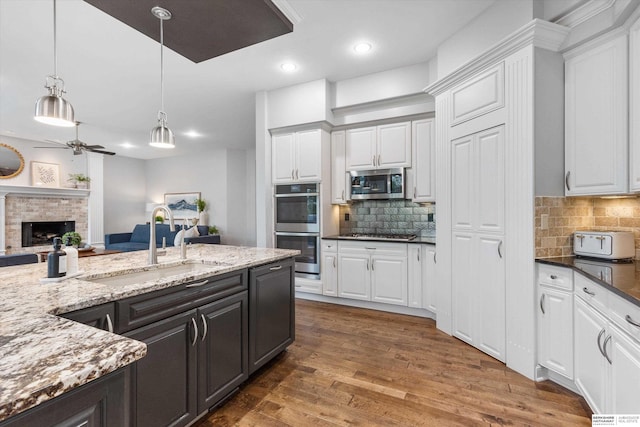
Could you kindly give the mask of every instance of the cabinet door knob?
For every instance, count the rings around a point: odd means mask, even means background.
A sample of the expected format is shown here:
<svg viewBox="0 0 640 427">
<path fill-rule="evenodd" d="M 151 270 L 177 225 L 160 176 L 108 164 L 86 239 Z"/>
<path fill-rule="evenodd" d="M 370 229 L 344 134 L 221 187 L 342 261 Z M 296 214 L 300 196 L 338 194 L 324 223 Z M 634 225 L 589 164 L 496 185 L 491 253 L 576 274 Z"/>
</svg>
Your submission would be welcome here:
<svg viewBox="0 0 640 427">
<path fill-rule="evenodd" d="M 597 343 L 600 353 L 604 356 L 605 354 L 602 348 L 601 344 L 601 340 L 602 336 L 605 332 L 605 331 L 604 327 L 600 332 L 597 338 Z"/>
<path fill-rule="evenodd" d="M 207 334 L 208 330 L 207 322 L 205 317 L 204 314 L 201 314 L 201 318 L 203 326 L 203 335 L 201 339 L 201 341 L 204 341 Z"/>
<path fill-rule="evenodd" d="M 433 253 L 433 259 L 435 265 L 437 263 L 436 252 Z"/>
<path fill-rule="evenodd" d="M 375 153 L 372 157 L 372 164 L 375 168 L 376 164 L 375 162 L 376 158 Z"/>
<path fill-rule="evenodd" d="M 550 275 L 550 277 L 552 280 L 556 280 L 558 277 L 555 275 Z"/>
<path fill-rule="evenodd" d="M 569 183 L 570 171 L 567 171 L 565 178 L 565 184 L 568 191 L 571 191 L 570 185 Z"/>
<path fill-rule="evenodd" d="M 333 257 L 333 267 L 336 268 L 336 259 L 337 258 Z"/>
<path fill-rule="evenodd" d="M 627 314 L 625 317 L 625 320 L 632 325 L 636 327 L 640 328 L 640 323 L 636 322 L 631 316 Z"/>
<path fill-rule="evenodd" d="M 542 313 L 545 314 L 546 314 L 544 307 L 545 296 L 544 292 L 541 296 L 540 301 L 540 308 Z"/>
<path fill-rule="evenodd" d="M 501 249 L 503 242 L 502 240 L 501 240 L 498 245 L 497 250 L 499 256 L 502 260 L 503 256 L 501 250 Z"/>
<path fill-rule="evenodd" d="M 418 248 L 417 253 L 417 260 L 419 263 L 420 259 L 420 248 Z"/>
<path fill-rule="evenodd" d="M 199 333 L 196 320 L 193 318 L 191 318 L 191 320 L 194 330 L 194 337 L 192 342 L 191 345 L 194 346 L 196 345 Z"/>
<path fill-rule="evenodd" d="M 108 330 L 109 332 L 113 333 L 114 331 L 113 324 L 111 318 L 109 314 L 106 314 L 106 319 Z"/>
<path fill-rule="evenodd" d="M 595 296 L 596 294 L 596 293 L 591 291 L 586 287 L 584 287 L 583 290 L 583 292 L 591 296 Z"/>
<path fill-rule="evenodd" d="M 343 200 L 344 202 L 345 198 L 345 190 L 342 190 L 342 193 L 341 200 Z"/>
<path fill-rule="evenodd" d="M 612 364 L 612 361 L 609 355 L 608 354 L 607 349 L 606 347 L 608 342 L 612 339 L 612 335 L 609 335 L 605 340 L 602 347 L 603 347 L 603 354 L 604 356 L 607 360 L 609 364 Z"/>
<path fill-rule="evenodd" d="M 380 166 L 381 164 L 381 156 L 379 153 L 377 161 L 377 165 Z"/>
<path fill-rule="evenodd" d="M 269 267 L 271 268 L 268 270 L 272 271 L 276 271 L 282 269 L 282 265 L 278 265 L 280 266 Z"/>
</svg>

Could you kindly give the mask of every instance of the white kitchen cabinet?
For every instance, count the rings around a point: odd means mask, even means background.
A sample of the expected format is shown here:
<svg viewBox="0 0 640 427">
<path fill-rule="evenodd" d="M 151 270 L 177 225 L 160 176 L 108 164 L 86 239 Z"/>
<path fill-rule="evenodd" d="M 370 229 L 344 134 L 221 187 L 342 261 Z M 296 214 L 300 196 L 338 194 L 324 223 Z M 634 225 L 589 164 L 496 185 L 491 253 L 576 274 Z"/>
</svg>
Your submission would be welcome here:
<svg viewBox="0 0 640 427">
<path fill-rule="evenodd" d="M 573 293 L 542 286 L 538 286 L 538 292 L 539 308 L 537 317 L 538 331 L 538 363 L 572 380 L 573 376 Z"/>
<path fill-rule="evenodd" d="M 605 407 L 607 372 L 607 361 L 602 352 L 601 347 L 603 338 L 606 334 L 607 320 L 599 313 L 580 298 L 575 298 L 575 383 L 595 413 L 604 413 Z"/>
<path fill-rule="evenodd" d="M 274 183 L 303 182 L 320 182 L 322 178 L 322 131 L 319 129 L 310 130 L 278 135 L 274 135 L 272 139 L 272 171 Z"/>
<path fill-rule="evenodd" d="M 423 303 L 422 287 L 423 279 L 423 263 L 424 257 L 422 245 L 414 244 L 409 244 L 407 253 L 408 279 L 408 306 L 415 308 L 423 308 Z"/>
<path fill-rule="evenodd" d="M 629 129 L 630 165 L 630 187 L 631 191 L 640 191 L 640 121 L 636 118 L 640 116 L 640 18 L 630 27 L 629 40 L 629 105 L 629 117 L 633 118 L 629 123 Z"/>
<path fill-rule="evenodd" d="M 609 396 L 610 397 L 607 412 L 611 414 L 638 414 L 640 407 L 640 344 L 629 337 L 626 333 L 622 332 L 616 328 L 612 326 L 610 344 L 606 350 L 611 359 L 610 370 L 610 380 L 611 390 Z"/>
<path fill-rule="evenodd" d="M 454 267 L 451 274 L 452 286 L 452 329 L 454 335 L 501 361 L 506 359 L 506 318 L 505 296 L 506 292 L 504 232 L 504 126 L 498 126 L 453 140 L 451 145 L 452 177 L 452 263 Z"/>
<path fill-rule="evenodd" d="M 346 130 L 346 170 L 360 170 L 383 169 L 402 167 L 411 167 L 411 122 L 405 122 L 355 129 Z"/>
<path fill-rule="evenodd" d="M 340 241 L 338 245 L 338 296 L 341 297 L 407 306 L 408 293 L 407 244 L 399 243 Z"/>
<path fill-rule="evenodd" d="M 628 190 L 629 183 L 628 174 L 628 72 L 627 33 L 613 37 L 608 35 L 566 54 L 565 71 L 565 194 L 569 196 L 583 195 L 625 194 Z"/>
<path fill-rule="evenodd" d="M 435 202 L 435 128 L 434 119 L 425 119 L 412 122 L 412 133 L 411 137 L 412 145 L 412 166 L 413 188 L 408 191 L 412 191 L 412 202 Z"/>
<path fill-rule="evenodd" d="M 348 201 L 347 186 L 347 180 L 348 178 L 346 169 L 345 146 L 345 140 L 346 136 L 345 131 L 337 131 L 331 133 L 331 169 L 332 173 L 331 190 L 332 204 L 344 204 Z"/>
<path fill-rule="evenodd" d="M 408 244 L 408 306 L 415 308 L 423 308 L 435 313 L 436 309 L 435 300 L 436 300 L 435 291 L 436 276 L 435 275 L 435 245 L 429 244 Z"/>
<path fill-rule="evenodd" d="M 434 313 L 436 313 L 436 290 L 437 286 L 436 265 L 436 246 L 431 244 L 422 245 L 423 251 L 422 268 L 423 266 L 422 277 L 423 282 L 422 291 L 422 307 L 429 310 Z"/>
<path fill-rule="evenodd" d="M 323 290 L 323 295 L 332 296 L 337 296 L 338 270 L 337 247 L 337 241 L 331 240 L 322 241 L 321 251 L 322 249 L 322 254 L 321 275 Z"/>
</svg>

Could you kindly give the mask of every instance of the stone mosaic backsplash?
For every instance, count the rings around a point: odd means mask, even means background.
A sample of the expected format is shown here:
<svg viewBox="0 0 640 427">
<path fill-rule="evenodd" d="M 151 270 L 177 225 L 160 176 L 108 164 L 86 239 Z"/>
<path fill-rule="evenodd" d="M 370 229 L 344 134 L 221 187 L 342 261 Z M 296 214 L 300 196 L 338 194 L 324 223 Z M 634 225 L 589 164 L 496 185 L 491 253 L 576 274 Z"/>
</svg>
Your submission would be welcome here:
<svg viewBox="0 0 640 427">
<path fill-rule="evenodd" d="M 536 257 L 568 256 L 573 254 L 572 241 L 573 232 L 586 230 L 603 231 L 632 231 L 635 237 L 636 259 L 640 259 L 640 198 L 620 198 L 610 199 L 583 197 L 536 197 L 535 204 L 535 247 Z M 549 214 L 548 229 L 542 229 L 542 214 Z"/>
<path fill-rule="evenodd" d="M 435 204 L 419 204 L 406 200 L 370 200 L 366 201 L 353 201 L 348 205 L 340 206 L 340 234 L 361 233 L 381 233 L 404 234 L 413 234 L 424 237 L 434 237 L 436 228 L 435 219 Z M 349 215 L 349 220 L 345 221 L 345 214 Z"/>
</svg>

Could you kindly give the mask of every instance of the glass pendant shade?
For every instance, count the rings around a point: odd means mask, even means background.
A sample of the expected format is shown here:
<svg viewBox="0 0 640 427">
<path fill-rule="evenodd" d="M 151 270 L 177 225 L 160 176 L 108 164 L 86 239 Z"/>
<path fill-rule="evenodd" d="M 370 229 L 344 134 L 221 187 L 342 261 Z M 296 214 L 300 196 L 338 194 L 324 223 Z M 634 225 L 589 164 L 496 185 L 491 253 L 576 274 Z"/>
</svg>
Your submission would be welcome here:
<svg viewBox="0 0 640 427">
<path fill-rule="evenodd" d="M 50 93 L 38 99 L 35 106 L 35 112 L 34 119 L 39 122 L 55 126 L 70 127 L 76 126 L 74 118 L 74 110 L 71 104 L 60 95 L 62 94 L 58 94 L 55 86 L 49 89 Z"/>
<path fill-rule="evenodd" d="M 149 145 L 158 148 L 175 148 L 175 138 L 173 133 L 166 125 L 166 121 L 161 119 L 160 119 L 157 126 L 151 130 L 150 135 L 150 141 Z"/>
</svg>

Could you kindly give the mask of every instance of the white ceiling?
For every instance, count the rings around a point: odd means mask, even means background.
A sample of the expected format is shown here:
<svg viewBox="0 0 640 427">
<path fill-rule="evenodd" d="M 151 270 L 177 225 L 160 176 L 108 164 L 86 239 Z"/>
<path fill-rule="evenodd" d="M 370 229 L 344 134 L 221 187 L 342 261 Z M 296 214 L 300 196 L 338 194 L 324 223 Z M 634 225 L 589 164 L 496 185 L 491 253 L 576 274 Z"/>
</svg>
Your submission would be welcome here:
<svg viewBox="0 0 640 427">
<path fill-rule="evenodd" d="M 495 0 L 287 0 L 289 5 L 302 20 L 293 27 L 295 32 L 197 64 L 165 49 L 165 105 L 170 127 L 176 135 L 176 150 L 155 149 L 148 146 L 149 131 L 155 126 L 160 102 L 159 78 L 160 56 L 159 44 L 81 0 L 58 0 L 58 73 L 66 82 L 67 98 L 75 108 L 76 120 L 85 123 L 80 128 L 80 139 L 89 144 L 99 144 L 123 156 L 148 159 L 223 148 L 253 148 L 255 139 L 254 100 L 255 92 L 289 86 L 322 78 L 336 81 L 427 61 L 435 56 L 437 46 L 489 6 Z M 74 138 L 74 129 L 52 127 L 33 121 L 34 101 L 47 93 L 43 86 L 46 76 L 53 73 L 53 31 L 52 0 L 0 0 L 0 134 L 39 141 L 47 139 L 66 141 Z M 367 55 L 355 55 L 351 47 L 360 40 L 370 41 L 374 49 Z M 286 60 L 295 61 L 300 69 L 287 75 L 278 68 Z M 193 129 L 203 136 L 188 138 L 184 133 Z M 133 147 L 127 148 L 121 145 L 126 142 Z"/>
</svg>

